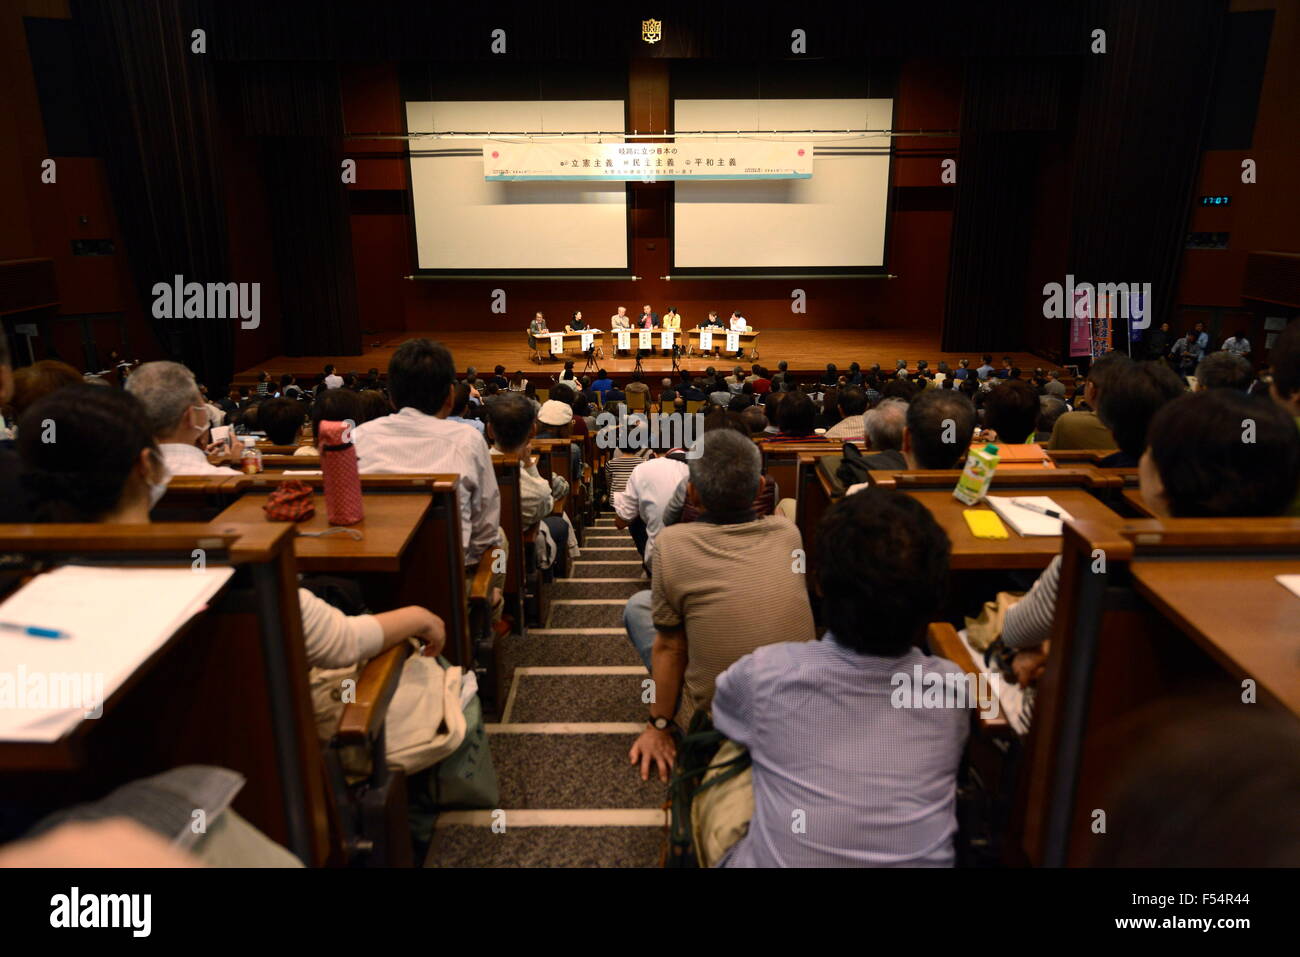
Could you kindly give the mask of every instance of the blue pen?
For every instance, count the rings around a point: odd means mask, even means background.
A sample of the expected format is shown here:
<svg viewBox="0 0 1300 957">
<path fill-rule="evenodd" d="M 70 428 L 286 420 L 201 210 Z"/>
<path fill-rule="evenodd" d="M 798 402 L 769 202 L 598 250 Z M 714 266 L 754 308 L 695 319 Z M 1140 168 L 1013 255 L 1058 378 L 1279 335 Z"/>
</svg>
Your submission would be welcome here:
<svg viewBox="0 0 1300 957">
<path fill-rule="evenodd" d="M 61 630 L 0 621 L 0 630 L 16 632 L 32 637 L 51 639 L 64 639 L 70 637 L 69 633 Z"/>
</svg>

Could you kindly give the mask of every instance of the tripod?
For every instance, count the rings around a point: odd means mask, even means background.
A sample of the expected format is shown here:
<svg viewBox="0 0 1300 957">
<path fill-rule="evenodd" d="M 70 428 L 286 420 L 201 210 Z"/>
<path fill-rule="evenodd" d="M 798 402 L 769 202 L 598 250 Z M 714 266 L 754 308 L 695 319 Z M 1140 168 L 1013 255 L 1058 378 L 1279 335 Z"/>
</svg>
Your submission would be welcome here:
<svg viewBox="0 0 1300 957">
<path fill-rule="evenodd" d="M 643 373 L 642 358 L 642 351 L 638 346 L 635 356 L 635 364 L 633 372 L 636 373 Z"/>
<path fill-rule="evenodd" d="M 586 363 L 583 371 L 587 372 L 597 368 L 597 364 L 594 357 L 595 348 L 594 344 L 585 351 Z"/>
<path fill-rule="evenodd" d="M 670 372 L 675 372 L 680 371 L 679 357 L 681 347 L 677 345 L 672 345 L 671 366 Z"/>
</svg>

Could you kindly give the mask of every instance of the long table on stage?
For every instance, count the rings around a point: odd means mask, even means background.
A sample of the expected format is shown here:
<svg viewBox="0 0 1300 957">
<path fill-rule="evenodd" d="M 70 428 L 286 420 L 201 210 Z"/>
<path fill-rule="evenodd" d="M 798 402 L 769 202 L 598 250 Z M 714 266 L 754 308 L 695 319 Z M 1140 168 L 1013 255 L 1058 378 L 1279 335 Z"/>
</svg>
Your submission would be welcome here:
<svg viewBox="0 0 1300 957">
<path fill-rule="evenodd" d="M 591 341 L 599 356 L 604 354 L 603 348 L 605 332 L 595 328 L 578 332 L 552 332 L 535 334 L 529 331 L 529 342 L 533 360 L 539 362 L 546 358 L 563 355 L 582 355 L 584 351 L 581 339 L 589 332 L 592 336 Z M 560 350 L 556 351 L 553 346 L 555 336 L 560 337 Z"/>
<path fill-rule="evenodd" d="M 735 352 L 748 350 L 748 359 L 753 360 L 759 358 L 757 343 L 759 333 L 751 327 L 743 332 L 737 332 L 738 349 L 727 349 L 729 330 L 723 329 L 693 329 L 689 331 L 689 340 L 686 355 L 691 355 L 716 353 L 721 356 L 734 355 Z M 703 350 L 700 345 L 702 332 L 712 332 L 712 346 Z"/>
</svg>

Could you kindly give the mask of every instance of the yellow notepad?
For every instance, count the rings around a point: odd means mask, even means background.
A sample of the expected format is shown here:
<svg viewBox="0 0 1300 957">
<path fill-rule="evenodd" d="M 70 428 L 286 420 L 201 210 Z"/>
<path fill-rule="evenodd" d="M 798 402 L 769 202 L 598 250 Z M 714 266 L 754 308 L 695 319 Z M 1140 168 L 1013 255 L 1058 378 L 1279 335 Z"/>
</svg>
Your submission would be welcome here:
<svg viewBox="0 0 1300 957">
<path fill-rule="evenodd" d="M 1005 540 L 1009 538 L 1009 534 L 998 515 L 991 510 L 979 509 L 966 509 L 963 514 L 971 532 L 976 538 Z"/>
</svg>

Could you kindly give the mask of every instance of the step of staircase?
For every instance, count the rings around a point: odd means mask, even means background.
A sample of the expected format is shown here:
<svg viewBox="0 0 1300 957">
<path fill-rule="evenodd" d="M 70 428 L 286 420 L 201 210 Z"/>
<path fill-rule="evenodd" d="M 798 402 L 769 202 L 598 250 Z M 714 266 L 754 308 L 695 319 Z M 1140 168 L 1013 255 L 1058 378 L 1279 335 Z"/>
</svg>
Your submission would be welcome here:
<svg viewBox="0 0 1300 957">
<path fill-rule="evenodd" d="M 644 722 L 648 705 L 642 701 L 644 683 L 648 678 L 644 665 L 639 664 L 626 666 L 529 666 L 515 669 L 511 691 L 503 716 L 503 723 L 588 722 Z"/>
</svg>

